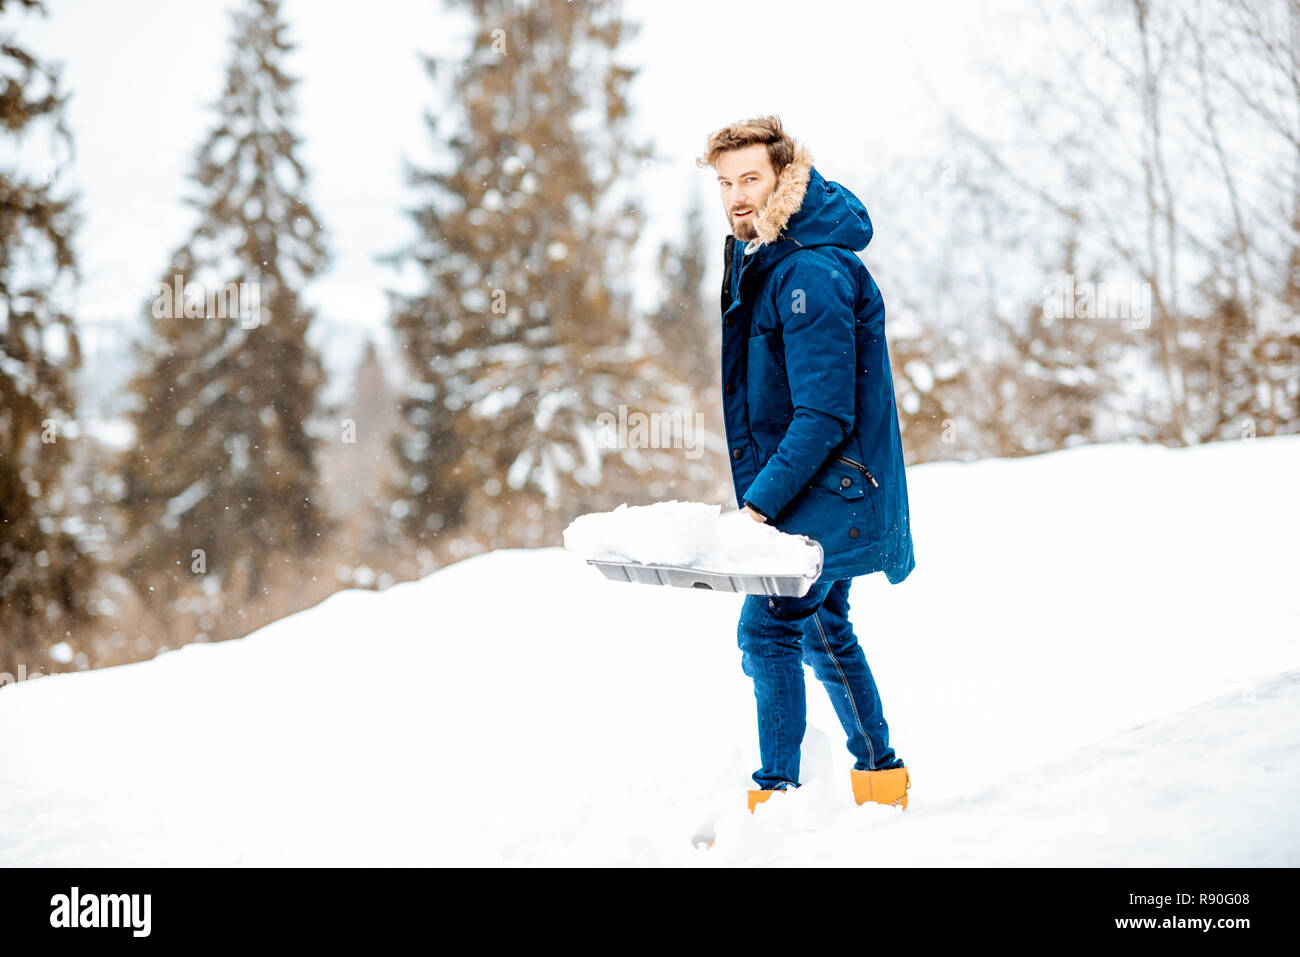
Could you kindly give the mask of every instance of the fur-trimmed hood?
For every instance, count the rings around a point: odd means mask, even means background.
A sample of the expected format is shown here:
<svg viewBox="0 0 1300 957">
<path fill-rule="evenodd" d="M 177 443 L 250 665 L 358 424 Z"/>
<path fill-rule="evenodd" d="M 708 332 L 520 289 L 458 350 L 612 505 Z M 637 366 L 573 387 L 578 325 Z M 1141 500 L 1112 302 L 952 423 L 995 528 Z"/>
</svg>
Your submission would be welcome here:
<svg viewBox="0 0 1300 957">
<path fill-rule="evenodd" d="M 838 183 L 825 180 L 815 168 L 811 154 L 802 146 L 796 146 L 794 158 L 783 170 L 773 191 L 755 214 L 753 225 L 758 236 L 743 249 L 746 256 L 760 254 L 765 266 L 770 266 L 796 248 L 821 245 L 838 245 L 856 252 L 866 249 L 874 231 L 864 205 L 853 193 Z M 752 267 L 761 268 L 756 261 Z"/>
</svg>

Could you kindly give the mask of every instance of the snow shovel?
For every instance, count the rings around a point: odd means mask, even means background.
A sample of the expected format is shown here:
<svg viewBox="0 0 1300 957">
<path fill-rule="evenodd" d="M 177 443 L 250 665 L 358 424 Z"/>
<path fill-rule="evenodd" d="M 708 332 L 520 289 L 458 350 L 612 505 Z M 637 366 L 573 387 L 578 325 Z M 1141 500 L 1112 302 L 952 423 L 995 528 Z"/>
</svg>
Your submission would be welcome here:
<svg viewBox="0 0 1300 957">
<path fill-rule="evenodd" d="M 771 574 L 717 571 L 691 566 L 591 559 L 586 559 L 587 563 L 596 567 L 610 580 L 771 596 L 798 597 L 805 595 L 820 575 L 824 558 L 824 552 L 819 542 L 807 536 L 797 535 L 816 550 L 816 567 L 810 575 Z"/>
</svg>

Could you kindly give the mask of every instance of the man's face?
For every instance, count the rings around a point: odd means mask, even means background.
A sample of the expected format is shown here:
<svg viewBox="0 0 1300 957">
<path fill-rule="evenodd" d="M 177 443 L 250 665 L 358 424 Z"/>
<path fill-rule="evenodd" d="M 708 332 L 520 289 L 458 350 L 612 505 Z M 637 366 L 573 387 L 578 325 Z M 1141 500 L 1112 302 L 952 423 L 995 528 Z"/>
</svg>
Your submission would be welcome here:
<svg viewBox="0 0 1300 957">
<path fill-rule="evenodd" d="M 753 219 L 776 185 L 777 178 L 769 160 L 767 146 L 763 144 L 753 144 L 746 147 L 722 153 L 716 161 L 721 198 L 734 236 L 739 240 L 750 241 L 757 237 Z"/>
</svg>

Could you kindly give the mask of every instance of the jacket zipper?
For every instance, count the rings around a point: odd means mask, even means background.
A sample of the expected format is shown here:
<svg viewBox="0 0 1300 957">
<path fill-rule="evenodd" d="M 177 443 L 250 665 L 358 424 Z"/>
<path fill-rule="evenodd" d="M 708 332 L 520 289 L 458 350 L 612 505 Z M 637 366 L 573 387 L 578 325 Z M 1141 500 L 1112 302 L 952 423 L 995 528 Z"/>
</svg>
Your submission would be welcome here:
<svg viewBox="0 0 1300 957">
<path fill-rule="evenodd" d="M 879 485 L 876 479 L 867 467 L 853 460 L 841 455 L 837 457 L 839 461 L 845 462 L 863 472 L 867 479 L 874 488 L 878 488 Z"/>
</svg>

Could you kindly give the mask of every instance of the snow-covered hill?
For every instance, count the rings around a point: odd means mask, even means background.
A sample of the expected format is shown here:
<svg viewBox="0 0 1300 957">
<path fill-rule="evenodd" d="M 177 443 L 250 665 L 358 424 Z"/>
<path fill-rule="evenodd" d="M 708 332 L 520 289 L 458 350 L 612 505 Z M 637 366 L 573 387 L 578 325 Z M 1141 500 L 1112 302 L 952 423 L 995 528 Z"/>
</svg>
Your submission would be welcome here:
<svg viewBox="0 0 1300 957">
<path fill-rule="evenodd" d="M 24 682 L 0 691 L 0 865 L 449 864 L 943 864 L 1300 865 L 1300 494 L 1300 438 L 1222 443 L 1179 451 L 1143 446 L 1088 447 L 1015 461 L 928 465 L 909 470 L 918 567 L 908 582 L 892 588 L 879 574 L 854 582 L 851 617 L 881 689 L 894 746 L 912 770 L 909 810 L 852 804 L 842 732 L 812 672 L 802 788 L 745 813 L 745 791 L 758 761 L 752 686 L 741 671 L 735 631 L 742 596 L 610 582 L 562 547 L 485 554 L 384 592 L 350 591 L 238 641 L 186 647 L 146 663 Z M 718 839 L 707 852 L 690 841 L 708 832 Z"/>
</svg>

